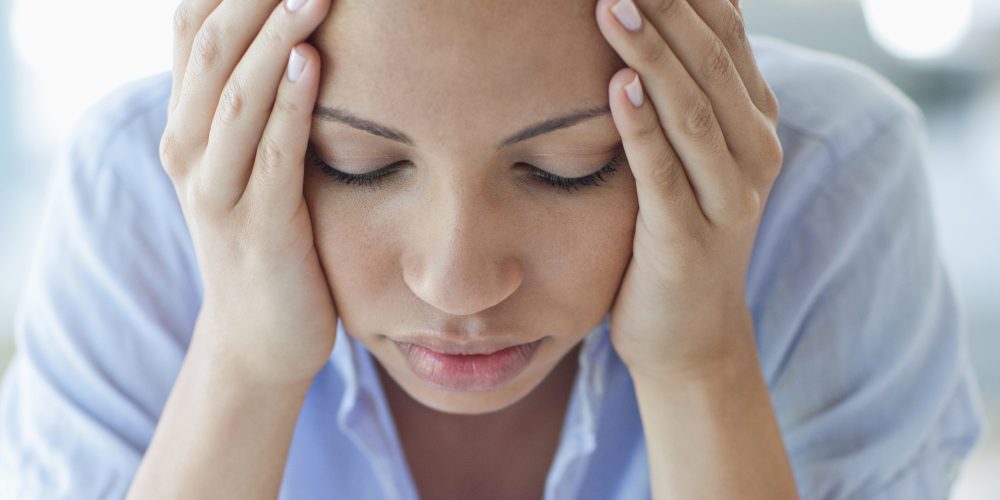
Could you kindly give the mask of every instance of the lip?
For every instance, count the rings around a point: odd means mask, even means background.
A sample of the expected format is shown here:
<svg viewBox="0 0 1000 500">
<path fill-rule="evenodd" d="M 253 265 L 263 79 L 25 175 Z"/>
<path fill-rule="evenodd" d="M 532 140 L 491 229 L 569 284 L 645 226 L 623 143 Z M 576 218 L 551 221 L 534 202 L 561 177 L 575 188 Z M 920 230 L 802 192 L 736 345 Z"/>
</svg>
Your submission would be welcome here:
<svg viewBox="0 0 1000 500">
<path fill-rule="evenodd" d="M 426 335 L 413 336 L 401 339 L 392 339 L 399 344 L 415 344 L 443 354 L 456 355 L 486 355 L 518 345 L 529 344 L 522 341 L 515 340 L 483 339 L 473 342 L 454 340 L 449 340 L 443 335 Z"/>
<path fill-rule="evenodd" d="M 512 345 L 510 342 L 483 342 L 462 346 L 449 342 L 432 339 L 423 339 L 421 343 L 394 341 L 414 373 L 423 380 L 445 390 L 465 392 L 494 390 L 504 385 L 526 368 L 542 340 Z"/>
</svg>

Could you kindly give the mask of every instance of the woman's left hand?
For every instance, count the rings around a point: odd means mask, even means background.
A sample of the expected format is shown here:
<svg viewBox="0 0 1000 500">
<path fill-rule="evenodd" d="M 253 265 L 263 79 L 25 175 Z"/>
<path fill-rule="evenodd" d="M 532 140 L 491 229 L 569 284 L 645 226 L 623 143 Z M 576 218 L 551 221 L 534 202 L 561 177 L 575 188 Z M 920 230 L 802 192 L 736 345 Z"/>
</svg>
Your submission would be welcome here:
<svg viewBox="0 0 1000 500">
<path fill-rule="evenodd" d="M 633 254 L 611 311 L 611 338 L 614 348 L 633 374 L 668 376 L 710 373 L 714 366 L 753 346 L 753 328 L 744 290 L 750 256 L 765 203 L 783 162 L 782 150 L 776 131 L 779 106 L 757 67 L 744 28 L 742 13 L 734 0 L 639 0 L 638 10 L 631 0 L 598 0 L 596 14 L 601 32 L 628 66 L 613 77 L 609 87 L 610 106 L 636 183 L 639 208 L 633 243 Z M 642 96 L 638 108 L 628 98 Z M 625 18 L 628 29 L 616 18 L 616 13 Z"/>
</svg>

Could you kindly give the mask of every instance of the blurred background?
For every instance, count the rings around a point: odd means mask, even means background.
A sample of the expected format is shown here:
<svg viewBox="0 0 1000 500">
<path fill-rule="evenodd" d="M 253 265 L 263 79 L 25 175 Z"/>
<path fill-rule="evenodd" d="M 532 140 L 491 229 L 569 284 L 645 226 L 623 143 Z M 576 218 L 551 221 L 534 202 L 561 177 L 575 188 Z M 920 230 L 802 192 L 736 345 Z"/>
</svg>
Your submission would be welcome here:
<svg viewBox="0 0 1000 500">
<path fill-rule="evenodd" d="M 992 429 L 1000 429 L 1000 280 L 1000 55 L 1000 0 L 742 0 L 749 30 L 855 59 L 887 77 L 919 104 L 928 120 L 931 162 L 929 174 L 941 242 L 953 281 L 962 300 L 972 356 Z M 12 337 L 13 315 L 34 247 L 48 176 L 55 156 L 78 114 L 95 100 L 122 83 L 171 68 L 171 19 L 178 0 L 52 0 L 46 1 L 0 0 L 0 373 L 13 353 Z M 961 473 L 953 498 L 960 500 L 1000 500 L 1000 430 L 992 430 Z M 128 22 L 108 22 L 109 17 Z"/>
</svg>

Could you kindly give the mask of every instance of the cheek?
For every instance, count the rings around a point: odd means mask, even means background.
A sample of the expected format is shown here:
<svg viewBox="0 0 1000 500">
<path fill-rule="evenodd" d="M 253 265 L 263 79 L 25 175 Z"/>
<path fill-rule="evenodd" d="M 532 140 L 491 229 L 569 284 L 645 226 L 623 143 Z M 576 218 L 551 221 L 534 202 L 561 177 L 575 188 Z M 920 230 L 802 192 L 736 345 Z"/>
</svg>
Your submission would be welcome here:
<svg viewBox="0 0 1000 500">
<path fill-rule="evenodd" d="M 315 244 L 338 309 L 346 324 L 350 323 L 349 318 L 359 311 L 377 310 L 385 305 L 385 298 L 377 295 L 388 289 L 398 277 L 398 249 L 401 243 L 393 236 L 398 234 L 391 221 L 381 217 L 372 217 L 371 207 L 361 200 L 344 198 L 342 191 L 329 189 L 323 184 L 331 182 L 320 175 L 320 179 L 306 179 L 305 196 L 312 222 Z M 364 304 L 380 304 L 379 308 L 363 307 Z"/>
<path fill-rule="evenodd" d="M 638 205 L 632 188 L 623 182 L 625 189 L 611 190 L 600 199 L 578 204 L 573 211 L 549 222 L 550 227 L 546 255 L 541 256 L 551 269 L 544 272 L 554 287 L 553 293 L 564 293 L 568 290 L 575 291 L 573 308 L 593 310 L 609 308 L 630 260 Z"/>
</svg>

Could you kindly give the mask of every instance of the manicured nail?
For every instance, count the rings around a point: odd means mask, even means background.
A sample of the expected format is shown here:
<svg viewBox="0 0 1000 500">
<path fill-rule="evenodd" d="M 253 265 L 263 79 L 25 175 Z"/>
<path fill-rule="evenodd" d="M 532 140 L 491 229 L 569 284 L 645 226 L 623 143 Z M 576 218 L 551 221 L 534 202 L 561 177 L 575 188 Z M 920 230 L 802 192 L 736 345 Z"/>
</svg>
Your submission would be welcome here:
<svg viewBox="0 0 1000 500">
<path fill-rule="evenodd" d="M 631 103 L 637 108 L 642 106 L 644 99 L 644 95 L 641 83 L 637 73 L 632 82 L 624 86 L 626 94 Z"/>
<path fill-rule="evenodd" d="M 620 0 L 610 9 L 623 26 L 630 31 L 637 31 L 641 26 L 641 17 L 637 8 L 632 0 Z"/>
<path fill-rule="evenodd" d="M 307 0 L 285 0 L 285 6 L 288 11 L 292 12 L 296 11 L 304 5 Z"/>
<path fill-rule="evenodd" d="M 295 82 L 299 79 L 303 71 L 306 61 L 305 57 L 301 56 L 293 47 L 288 64 L 288 77 L 290 81 Z"/>
</svg>

